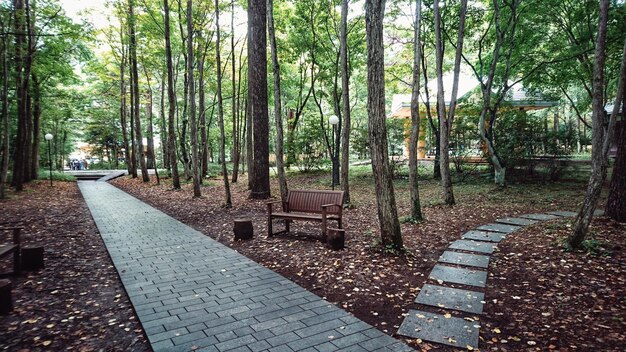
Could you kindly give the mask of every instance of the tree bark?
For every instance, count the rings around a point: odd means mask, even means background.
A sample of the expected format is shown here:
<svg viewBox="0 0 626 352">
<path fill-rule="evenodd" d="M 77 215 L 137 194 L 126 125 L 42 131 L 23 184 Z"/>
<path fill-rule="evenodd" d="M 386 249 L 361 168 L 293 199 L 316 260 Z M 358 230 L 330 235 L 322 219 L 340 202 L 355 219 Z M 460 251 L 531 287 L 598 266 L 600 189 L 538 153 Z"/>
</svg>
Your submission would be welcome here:
<svg viewBox="0 0 626 352">
<path fill-rule="evenodd" d="M 626 119 L 624 118 L 626 109 L 626 92 L 622 100 L 622 117 L 620 123 L 616 125 L 616 143 L 617 151 L 614 163 L 611 182 L 610 181 L 609 191 L 605 213 L 609 217 L 619 222 L 626 222 Z"/>
<path fill-rule="evenodd" d="M 146 169 L 156 169 L 155 151 L 154 144 L 154 139 L 153 116 L 152 110 L 153 100 L 153 92 L 152 87 L 150 81 L 150 77 L 144 65 L 144 71 L 148 87 L 147 96 L 146 106 L 147 128 L 147 158 Z"/>
<path fill-rule="evenodd" d="M 231 192 L 229 183 L 228 172 L 226 165 L 226 160 L 225 145 L 226 141 L 225 132 L 223 107 L 222 86 L 222 70 L 221 65 L 220 42 L 221 36 L 219 22 L 219 1 L 215 0 L 216 31 L 216 51 L 217 85 L 218 111 L 218 120 L 220 132 L 220 155 L 222 170 L 225 193 L 225 206 L 228 208 L 232 207 Z"/>
<path fill-rule="evenodd" d="M 32 97 L 33 101 L 32 118 L 32 133 L 33 137 L 30 164 L 30 180 L 37 179 L 38 175 L 40 154 L 39 153 L 41 136 L 40 129 L 42 111 L 41 92 L 41 83 L 38 79 L 37 75 L 33 72 L 31 75 L 32 79 L 33 92 Z"/>
<path fill-rule="evenodd" d="M 6 186 L 8 175 L 10 148 L 9 144 L 10 140 L 10 131 L 8 107 L 8 89 L 9 85 L 8 76 L 8 47 L 9 39 L 8 35 L 0 38 L 1 49 L 0 53 L 2 76 L 2 99 L 1 103 L 2 131 L 2 161 L 0 165 L 0 199 L 4 199 L 6 196 Z M 5 32 L 7 28 L 5 26 L 4 17 L 0 16 L 0 31 Z"/>
<path fill-rule="evenodd" d="M 248 12 L 249 34 L 251 38 L 251 45 L 248 49 L 250 82 L 248 93 L 250 97 L 251 110 L 253 117 L 253 133 L 254 153 L 253 166 L 251 198 L 256 199 L 267 199 L 270 195 L 269 170 L 269 143 L 267 81 L 267 59 L 266 36 L 266 0 L 248 0 Z"/>
<path fill-rule="evenodd" d="M 617 97 L 612 115 L 608 124 L 608 130 L 605 130 L 606 118 L 604 107 L 604 87 L 606 52 L 606 44 L 609 0 L 601 0 L 598 21 L 598 28 L 596 40 L 594 72 L 593 76 L 592 119 L 593 132 L 592 137 L 592 171 L 583 203 L 573 223 L 573 230 L 567 240 L 567 249 L 579 249 L 586 236 L 606 177 L 608 162 L 608 147 L 616 115 L 616 109 L 618 112 L 624 85 L 625 66 L 626 55 L 623 54 Z"/>
<path fill-rule="evenodd" d="M 343 203 L 349 205 L 351 201 L 350 198 L 349 175 L 349 160 L 350 152 L 349 145 L 351 126 L 351 119 L 349 91 L 348 51 L 347 44 L 347 26 L 348 4 L 349 0 L 343 0 L 341 9 L 340 50 L 340 58 L 342 82 L 342 118 L 341 151 L 341 184 L 344 195 Z"/>
<path fill-rule="evenodd" d="M 276 127 L 276 149 L 275 153 L 276 157 L 276 164 L 280 191 L 282 202 L 287 200 L 288 187 L 285 174 L 284 163 L 283 140 L 282 108 L 281 101 L 280 67 L 278 59 L 277 48 L 275 36 L 273 9 L 273 0 L 267 0 L 268 29 L 271 51 L 274 85 L 274 111 Z"/>
<path fill-rule="evenodd" d="M 160 115 L 160 137 L 161 151 L 163 162 L 163 167 L 167 169 L 166 173 L 168 177 L 171 177 L 171 167 L 169 159 L 168 141 L 167 130 L 167 124 L 165 114 L 165 92 L 166 86 L 165 82 L 166 72 L 163 72 L 161 76 L 160 93 L 160 107 L 159 111 Z"/>
<path fill-rule="evenodd" d="M 168 89 L 168 147 L 170 164 L 172 172 L 172 184 L 174 189 L 181 189 L 177 160 L 176 145 L 176 135 L 175 116 L 176 100 L 174 82 L 173 78 L 174 74 L 173 69 L 170 33 L 170 10 L 168 0 L 164 0 L 164 32 L 166 51 L 166 57 Z"/>
<path fill-rule="evenodd" d="M 208 40 L 204 42 L 205 48 L 204 52 L 198 63 L 199 89 L 198 93 L 199 97 L 199 113 L 200 135 L 201 139 L 200 143 L 201 147 L 200 157 L 201 159 L 200 182 L 202 185 L 204 179 L 208 174 L 208 164 L 209 160 L 208 151 L 208 128 L 206 118 L 205 80 L 205 71 L 204 67 L 206 59 L 206 50 L 208 50 Z"/>
<path fill-rule="evenodd" d="M 29 69 L 24 52 L 24 35 L 15 35 L 15 70 L 17 110 L 17 133 L 15 141 L 14 157 L 12 179 L 12 184 L 18 192 L 23 190 L 24 178 L 24 165 L 25 161 L 24 148 L 26 140 L 27 128 L 27 120 L 26 93 L 28 88 L 29 76 Z M 27 4 L 28 0 L 14 0 L 14 28 L 16 33 L 24 33 L 26 29 L 26 14 L 29 10 Z"/>
<path fill-rule="evenodd" d="M 423 217 L 419 195 L 418 168 L 417 153 L 420 125 L 421 119 L 419 109 L 420 71 L 420 63 L 422 54 L 421 47 L 421 21 L 422 17 L 421 6 L 421 0 L 415 0 L 414 45 L 414 57 L 412 79 L 411 112 L 411 126 L 409 146 L 409 183 L 410 187 L 411 219 L 414 221 L 422 221 Z"/>
<path fill-rule="evenodd" d="M 143 146 L 143 139 L 139 109 L 139 86 L 138 75 L 137 52 L 135 29 L 134 0 L 129 0 L 129 18 L 130 40 L 130 58 L 131 68 L 133 100 L 132 102 L 135 128 L 135 135 L 137 147 L 137 155 L 142 173 L 142 182 L 149 182 L 149 177 L 146 162 L 145 154 Z"/>
<path fill-rule="evenodd" d="M 464 8 L 466 8 L 466 0 L 462 2 L 465 6 L 462 5 L 461 15 L 459 27 L 459 36 L 460 44 L 457 40 L 457 55 L 455 59 L 455 66 L 454 71 L 455 81 L 453 85 L 453 95 L 451 99 L 449 110 L 451 112 L 450 116 L 446 115 L 443 82 L 443 41 L 441 31 L 441 16 L 439 6 L 439 2 L 435 0 L 434 4 L 436 55 L 437 93 L 437 113 L 439 121 L 440 147 L 440 163 L 442 190 L 443 199 L 445 204 L 450 205 L 454 205 L 455 201 L 452 184 L 449 162 L 449 141 L 450 129 L 452 125 L 452 117 L 454 113 L 454 106 L 456 103 L 455 90 L 458 91 L 458 77 L 460 65 L 460 55 L 462 48 L 462 43 L 464 24 Z"/>
<path fill-rule="evenodd" d="M 385 0 L 366 0 L 365 11 L 367 44 L 368 90 L 368 101 L 367 105 L 370 146 L 372 161 L 372 166 L 376 188 L 378 216 L 381 234 L 382 246 L 391 247 L 399 250 L 403 248 L 403 244 L 398 217 L 392 180 L 392 173 L 389 165 L 387 132 L 385 120 L 384 61 L 383 34 L 383 23 L 385 4 Z"/>
<path fill-rule="evenodd" d="M 129 175 L 132 174 L 132 164 L 130 158 L 130 145 L 128 135 L 127 109 L 126 98 L 127 94 L 126 89 L 125 73 L 126 61 L 126 49 L 124 45 L 124 31 L 121 13 L 120 15 L 120 41 L 121 45 L 120 66 L 120 123 L 121 125 L 123 142 L 125 154 L 124 155 L 126 167 Z"/>
<path fill-rule="evenodd" d="M 187 24 L 187 74 L 189 114 L 191 149 L 191 170 L 193 181 L 193 189 L 194 197 L 201 197 L 200 180 L 200 168 L 198 146 L 198 136 L 196 116 L 195 86 L 194 69 L 194 55 L 193 40 L 194 36 L 193 19 L 192 12 L 193 14 L 192 0 L 187 0 L 186 18 Z"/>
</svg>

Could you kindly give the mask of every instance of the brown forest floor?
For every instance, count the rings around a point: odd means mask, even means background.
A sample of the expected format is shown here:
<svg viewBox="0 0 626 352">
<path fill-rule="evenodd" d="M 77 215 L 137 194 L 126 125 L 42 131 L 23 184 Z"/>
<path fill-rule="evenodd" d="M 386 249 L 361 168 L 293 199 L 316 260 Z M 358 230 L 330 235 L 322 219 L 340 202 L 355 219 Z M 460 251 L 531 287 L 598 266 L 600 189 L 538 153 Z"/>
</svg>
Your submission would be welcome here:
<svg viewBox="0 0 626 352">
<path fill-rule="evenodd" d="M 547 183 L 529 179 L 500 189 L 479 178 L 454 185 L 458 205 L 452 208 L 439 205 L 439 185 L 433 180 L 424 180 L 420 185 L 426 220 L 419 224 L 402 224 L 402 230 L 407 253 L 398 257 L 378 247 L 374 188 L 370 173 L 364 169 L 354 169 L 351 187 L 353 208 L 345 210 L 346 250 L 330 252 L 320 240 L 319 224 L 293 224 L 292 234 L 266 238 L 265 201 L 248 200 L 245 179 L 232 186 L 234 208 L 223 208 L 223 188 L 217 177 L 202 187 L 203 198 L 193 199 L 190 184 L 183 185 L 183 191 L 173 191 L 166 180 L 161 186 L 127 178 L 116 179 L 113 184 L 338 305 L 390 335 L 394 334 L 408 309 L 418 308 L 413 301 L 439 256 L 451 241 L 458 239 L 466 231 L 501 217 L 539 211 L 575 210 L 584 193 L 584 179 Z M 481 350 L 565 350 L 596 351 L 623 350 L 626 345 L 623 332 L 626 328 L 626 280 L 625 225 L 598 218 L 592 225 L 594 253 L 564 253 L 560 244 L 567 233 L 567 222 L 563 220 L 532 226 L 509 237 L 500 244 L 489 269 L 485 314 L 481 316 Z M 124 345 L 139 350 L 148 348 L 115 272 L 74 183 L 56 183 L 54 189 L 36 183 L 33 190 L 1 203 L 0 222 L 21 221 L 38 241 L 60 252 L 57 256 L 46 252 L 47 269 L 18 280 L 16 297 L 24 296 L 15 312 L 0 319 L 0 327 L 7 326 L 15 331 L 0 331 L 0 347 L 40 349 L 44 341 L 52 341 L 51 347 L 111 348 Z M 328 173 L 289 174 L 291 188 L 328 188 Z M 249 242 L 232 241 L 232 219 L 243 216 L 253 218 L 256 236 Z M 400 215 L 409 214 L 407 180 L 396 180 L 396 195 Z M 66 328 L 61 321 L 75 315 L 80 311 L 82 320 L 100 322 L 103 326 L 84 324 L 66 331 L 49 332 L 47 326 Z M 417 349 L 447 351 L 451 348 L 407 339 Z M 78 267 L 81 277 L 61 282 L 58 274 L 71 272 Z M 67 241 L 73 244 L 64 258 L 60 251 L 68 246 Z M 80 342 L 78 336 L 86 336 L 90 344 Z M 97 295 L 99 307 L 93 304 L 92 294 Z M 63 297 L 50 292 L 64 290 Z M 279 194 L 273 182 L 273 194 Z M 32 288 L 30 282 L 42 282 Z M 46 307 L 60 305 L 57 310 Z M 76 266 L 77 259 L 85 265 Z"/>
</svg>

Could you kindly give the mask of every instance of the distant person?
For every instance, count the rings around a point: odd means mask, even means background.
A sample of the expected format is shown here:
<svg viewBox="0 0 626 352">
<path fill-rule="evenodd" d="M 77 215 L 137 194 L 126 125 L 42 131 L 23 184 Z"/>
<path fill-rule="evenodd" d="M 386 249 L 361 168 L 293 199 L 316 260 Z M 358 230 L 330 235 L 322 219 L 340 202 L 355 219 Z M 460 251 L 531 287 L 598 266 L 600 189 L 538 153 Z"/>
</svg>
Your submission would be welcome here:
<svg viewBox="0 0 626 352">
<path fill-rule="evenodd" d="M 89 162 L 87 160 L 83 160 L 84 164 L 85 171 L 86 170 L 88 170 L 89 166 Z"/>
<path fill-rule="evenodd" d="M 84 160 L 80 160 L 79 163 L 79 170 L 84 170 Z"/>
</svg>

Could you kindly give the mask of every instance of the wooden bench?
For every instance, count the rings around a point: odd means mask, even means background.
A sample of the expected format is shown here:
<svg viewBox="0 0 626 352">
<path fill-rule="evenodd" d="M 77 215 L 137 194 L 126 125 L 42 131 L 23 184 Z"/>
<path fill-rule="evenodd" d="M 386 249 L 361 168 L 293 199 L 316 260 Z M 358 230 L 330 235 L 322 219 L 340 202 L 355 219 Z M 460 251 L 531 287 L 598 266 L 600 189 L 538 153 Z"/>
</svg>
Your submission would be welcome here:
<svg viewBox="0 0 626 352">
<path fill-rule="evenodd" d="M 286 202 L 274 201 L 267 203 L 268 219 L 268 236 L 272 236 L 276 234 L 289 232 L 289 223 L 292 221 L 313 221 L 322 223 L 322 235 L 326 238 L 328 220 L 337 221 L 338 229 L 342 229 L 343 191 L 311 190 L 289 190 Z M 277 233 L 273 233 L 272 223 L 274 219 L 281 219 L 285 220 L 285 230 Z M 273 205 L 278 203 L 282 203 L 282 211 L 278 212 L 274 212 Z"/>
<path fill-rule="evenodd" d="M 13 274 L 20 274 L 20 234 L 22 228 L 18 227 L 0 227 L 0 233 L 12 232 L 12 243 L 0 243 L 0 259 L 13 253 Z"/>
</svg>

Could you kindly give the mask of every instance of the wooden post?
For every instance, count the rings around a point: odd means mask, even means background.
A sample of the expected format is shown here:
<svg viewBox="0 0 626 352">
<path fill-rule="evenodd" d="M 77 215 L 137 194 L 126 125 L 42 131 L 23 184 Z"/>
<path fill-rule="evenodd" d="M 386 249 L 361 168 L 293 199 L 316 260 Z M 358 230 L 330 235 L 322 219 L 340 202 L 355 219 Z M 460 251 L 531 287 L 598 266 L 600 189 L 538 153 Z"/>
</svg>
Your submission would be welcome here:
<svg viewBox="0 0 626 352">
<path fill-rule="evenodd" d="M 17 276 L 20 272 L 21 266 L 20 251 L 21 253 L 20 246 L 20 236 L 21 228 L 14 228 L 13 231 L 13 244 L 17 245 L 17 248 L 14 253 L 14 272 Z"/>
<path fill-rule="evenodd" d="M 11 291 L 12 287 L 11 281 L 7 279 L 0 279 L 0 314 L 6 314 L 12 311 L 13 308 Z"/>
<path fill-rule="evenodd" d="M 36 270 L 44 268 L 44 247 L 24 247 L 21 252 L 21 257 L 22 262 L 21 270 Z"/>
<path fill-rule="evenodd" d="M 253 225 L 251 219 L 244 218 L 234 219 L 234 232 L 235 240 L 248 240 L 253 238 Z"/>
<path fill-rule="evenodd" d="M 345 230 L 342 229 L 328 228 L 327 231 L 326 241 L 327 245 L 330 249 L 337 250 L 345 248 Z"/>
</svg>

